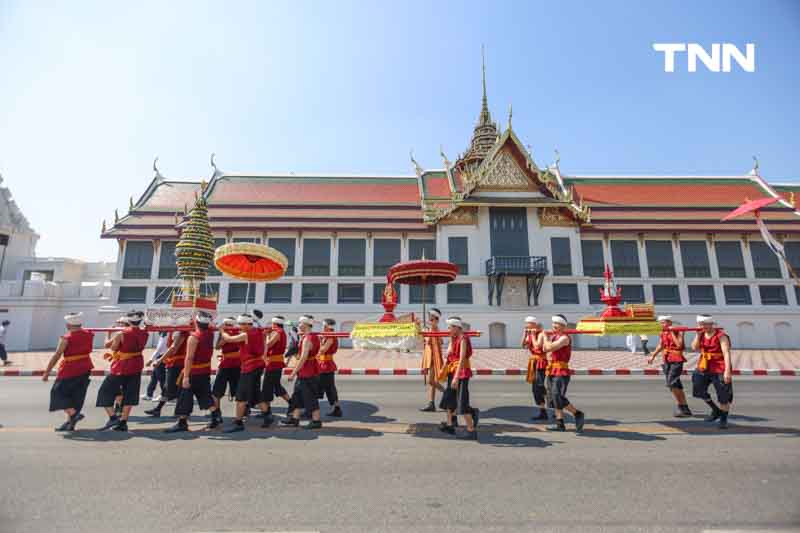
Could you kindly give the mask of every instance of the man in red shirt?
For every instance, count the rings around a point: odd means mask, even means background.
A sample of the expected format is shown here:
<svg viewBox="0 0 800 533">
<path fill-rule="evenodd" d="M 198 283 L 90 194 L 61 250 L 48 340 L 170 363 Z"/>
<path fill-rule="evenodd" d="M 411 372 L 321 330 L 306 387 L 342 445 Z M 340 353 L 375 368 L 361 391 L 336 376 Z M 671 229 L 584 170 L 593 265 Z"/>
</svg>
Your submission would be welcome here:
<svg viewBox="0 0 800 533">
<path fill-rule="evenodd" d="M 74 431 L 77 423 L 84 417 L 81 413 L 90 380 L 90 374 L 93 367 L 91 356 L 94 334 L 82 328 L 82 313 L 71 313 L 64 317 L 66 324 L 67 333 L 60 338 L 56 351 L 49 361 L 42 377 L 42 381 L 47 382 L 51 371 L 57 362 L 61 360 L 56 379 L 51 389 L 49 411 L 64 410 L 67 419 L 56 431 Z"/>
<path fill-rule="evenodd" d="M 222 333 L 232 336 L 237 336 L 240 332 L 236 325 L 235 318 L 230 317 L 224 319 L 215 347 L 220 350 L 219 363 L 212 389 L 212 396 L 214 404 L 219 412 L 218 419 L 222 421 L 220 400 L 225 396 L 227 390 L 231 400 L 235 395 L 240 377 L 241 369 L 240 353 L 241 343 L 225 342 Z"/>
<path fill-rule="evenodd" d="M 659 353 L 663 353 L 663 363 L 662 367 L 666 382 L 667 389 L 669 388 L 677 403 L 674 413 L 674 417 L 691 417 L 692 415 L 687 403 L 681 380 L 685 360 L 684 353 L 685 342 L 683 333 L 670 330 L 673 323 L 670 315 L 664 315 L 657 317 L 663 329 L 660 335 L 658 344 L 648 361 L 651 365 Z"/>
<path fill-rule="evenodd" d="M 457 438 L 467 440 L 478 440 L 476 429 L 480 412 L 471 406 L 469 395 L 469 381 L 472 376 L 470 360 L 472 353 L 472 348 L 469 338 L 463 332 L 463 323 L 459 317 L 451 317 L 446 321 L 450 336 L 450 342 L 446 359 L 444 366 L 439 377 L 441 381 L 447 380 L 447 384 L 441 399 L 439 407 L 447 412 L 446 421 L 440 424 L 440 430 L 454 436 L 457 415 L 463 415 L 466 425 L 466 433 Z"/>
<path fill-rule="evenodd" d="M 571 375 L 569 364 L 571 356 L 571 340 L 569 335 L 563 331 L 567 328 L 567 319 L 561 314 L 552 316 L 552 324 L 553 332 L 549 335 L 545 335 L 543 342 L 543 349 L 550 354 L 550 359 L 546 370 L 548 382 L 548 388 L 555 413 L 556 424 L 547 429 L 553 431 L 565 431 L 565 424 L 563 418 L 563 410 L 568 411 L 573 415 L 577 433 L 582 433 L 585 419 L 584 413 L 571 404 L 566 395 Z"/>
<path fill-rule="evenodd" d="M 545 388 L 547 360 L 543 347 L 544 333 L 540 322 L 536 317 L 528 316 L 525 320 L 525 329 L 522 341 L 522 347 L 528 349 L 530 353 L 528 363 L 526 381 L 531 384 L 533 397 L 535 405 L 539 408 L 538 414 L 530 419 L 533 421 L 547 420 L 548 416 L 546 406 L 546 386 Z"/>
<path fill-rule="evenodd" d="M 330 417 L 342 417 L 342 412 L 339 401 L 337 388 L 335 382 L 335 378 L 337 367 L 334 360 L 334 356 L 338 350 L 338 339 L 334 337 L 325 337 L 321 342 L 319 353 L 317 357 L 319 365 L 319 400 L 327 395 L 328 403 L 334 408 L 326 415 Z M 323 322 L 323 331 L 328 332 L 334 332 L 336 323 L 334 319 L 326 318 Z"/>
<path fill-rule="evenodd" d="M 320 348 L 320 340 L 317 334 L 312 331 L 313 323 L 313 318 L 307 315 L 300 317 L 298 321 L 301 338 L 299 347 L 298 360 L 289 377 L 290 382 L 297 379 L 291 400 L 291 406 L 292 410 L 285 420 L 281 421 L 281 424 L 298 427 L 302 410 L 311 411 L 312 420 L 304 428 L 309 429 L 318 429 L 322 427 L 318 398 L 319 386 L 319 370 L 317 358 Z"/>
<path fill-rule="evenodd" d="M 711 409 L 711 413 L 704 419 L 710 423 L 719 418 L 719 429 L 728 429 L 728 415 L 733 397 L 732 374 L 732 367 L 730 349 L 730 340 L 726 333 L 720 328 L 715 327 L 714 318 L 708 315 L 697 315 L 697 323 L 702 329 L 696 336 L 692 343 L 692 351 L 700 351 L 697 368 L 692 376 L 693 397 L 704 400 Z M 714 386 L 719 406 L 714 403 L 708 391 L 710 385 Z"/>
<path fill-rule="evenodd" d="M 168 433 L 172 433 L 188 431 L 188 419 L 192 412 L 195 397 L 201 410 L 209 409 L 211 413 L 211 420 L 207 426 L 212 429 L 222 423 L 220 413 L 212 400 L 210 379 L 211 371 L 211 359 L 213 354 L 214 340 L 214 333 L 209 326 L 213 317 L 205 311 L 198 311 L 195 317 L 195 331 L 188 336 L 185 360 L 182 373 L 180 377 L 180 390 L 175 409 L 175 414 L 178 418 L 177 423 L 164 431 Z"/>
<path fill-rule="evenodd" d="M 220 332 L 224 342 L 241 342 L 240 351 L 241 373 L 236 392 L 236 416 L 231 427 L 225 430 L 226 433 L 244 431 L 244 418 L 248 412 L 250 405 L 259 405 L 264 413 L 267 407 L 263 402 L 261 391 L 261 377 L 265 366 L 263 357 L 264 353 L 264 333 L 262 329 L 255 327 L 253 318 L 248 314 L 242 314 L 237 319 L 237 323 L 241 332 L 235 336 Z"/>
<path fill-rule="evenodd" d="M 107 423 L 99 430 L 113 429 L 117 431 L 128 431 L 127 421 L 133 406 L 138 405 L 142 371 L 144 366 L 144 361 L 142 353 L 148 339 L 148 332 L 140 327 L 143 316 L 140 312 L 132 311 L 127 314 L 129 326 L 117 333 L 105 343 L 105 347 L 112 351 L 105 354 L 105 358 L 111 361 L 110 373 L 103 382 L 98 392 L 96 407 L 104 407 L 109 417 Z M 122 412 L 119 417 L 115 412 L 114 405 L 116 396 L 122 393 Z"/>
<path fill-rule="evenodd" d="M 161 416 L 161 411 L 168 401 L 177 400 L 180 390 L 180 377 L 183 372 L 187 346 L 188 333 L 183 331 L 169 334 L 168 339 L 169 346 L 167 351 L 159 358 L 154 361 L 152 365 L 164 364 L 166 371 L 165 391 L 157 405 L 153 408 L 144 412 L 153 417 L 157 418 Z"/>
<path fill-rule="evenodd" d="M 281 383 L 281 378 L 286 365 L 284 355 L 286 351 L 288 337 L 284 328 L 285 318 L 281 316 L 274 316 L 271 320 L 272 326 L 267 335 L 264 355 L 265 367 L 262 391 L 262 397 L 267 409 L 264 416 L 262 427 L 269 427 L 274 421 L 271 409 L 271 404 L 275 397 L 280 397 L 290 404 L 290 397 Z"/>
</svg>

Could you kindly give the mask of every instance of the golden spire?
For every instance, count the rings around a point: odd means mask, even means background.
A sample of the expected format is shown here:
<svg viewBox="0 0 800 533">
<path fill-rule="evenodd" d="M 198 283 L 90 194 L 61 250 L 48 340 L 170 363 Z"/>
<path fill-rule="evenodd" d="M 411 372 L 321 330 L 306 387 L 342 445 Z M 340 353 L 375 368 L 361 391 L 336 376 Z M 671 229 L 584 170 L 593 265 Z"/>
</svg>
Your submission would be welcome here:
<svg viewBox="0 0 800 533">
<path fill-rule="evenodd" d="M 508 116 L 508 122 L 507 129 L 511 129 L 512 127 L 512 122 L 513 110 L 511 102 L 509 105 Z"/>
</svg>

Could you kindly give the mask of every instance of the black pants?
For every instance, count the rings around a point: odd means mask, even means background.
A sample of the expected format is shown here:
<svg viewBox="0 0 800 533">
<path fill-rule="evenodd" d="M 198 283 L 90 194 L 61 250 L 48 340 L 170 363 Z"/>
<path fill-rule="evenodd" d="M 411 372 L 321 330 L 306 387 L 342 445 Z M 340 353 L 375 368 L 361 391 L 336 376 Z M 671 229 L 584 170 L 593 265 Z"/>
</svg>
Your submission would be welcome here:
<svg viewBox="0 0 800 533">
<path fill-rule="evenodd" d="M 157 384 L 160 388 L 162 396 L 165 392 L 166 370 L 163 363 L 153 367 L 153 368 L 147 388 L 146 392 L 147 396 L 152 397 L 155 391 L 156 386 Z"/>
<path fill-rule="evenodd" d="M 84 404 L 85 398 L 90 381 L 90 374 L 88 371 L 86 374 L 70 378 L 58 379 L 54 382 L 50 392 L 50 400 L 49 411 L 53 412 L 59 410 L 74 409 L 80 413 Z"/>
<path fill-rule="evenodd" d="M 694 397 L 707 401 L 712 399 L 708 391 L 709 386 L 713 385 L 716 392 L 718 402 L 722 404 L 728 404 L 732 402 L 733 398 L 733 385 L 724 383 L 723 374 L 707 373 L 696 371 L 692 374 L 692 393 Z"/>
<path fill-rule="evenodd" d="M 139 394 L 141 382 L 141 374 L 136 374 L 132 375 L 107 375 L 98 392 L 96 407 L 113 407 L 114 405 L 116 396 L 123 395 L 123 406 L 136 406 L 139 402 Z"/>
<path fill-rule="evenodd" d="M 4 344 L 0 344 L 0 360 L 1 360 L 5 362 L 7 359 L 7 352 Z"/>
<path fill-rule="evenodd" d="M 535 404 L 540 405 L 545 404 L 547 393 L 545 385 L 546 380 L 545 369 L 535 369 L 535 379 L 532 385 L 532 392 Z"/>
<path fill-rule="evenodd" d="M 328 402 L 331 406 L 338 402 L 338 393 L 335 382 L 335 372 L 331 372 L 329 373 L 321 373 L 319 376 L 319 391 L 318 398 L 321 399 L 327 396 Z"/>
<path fill-rule="evenodd" d="M 303 409 L 308 412 L 312 412 L 319 409 L 318 395 L 319 393 L 319 379 L 316 377 L 308 378 L 297 378 L 291 399 L 291 406 L 295 409 Z"/>
<path fill-rule="evenodd" d="M 212 392 L 213 396 L 219 399 L 225 396 L 226 390 L 229 390 L 230 395 L 235 397 L 236 395 L 241 373 L 241 369 L 238 367 L 230 367 L 228 368 L 218 368 L 214 382 Z"/>
<path fill-rule="evenodd" d="M 165 369 L 165 389 L 162 395 L 162 401 L 167 401 L 176 400 L 180 391 L 180 386 L 178 382 L 183 367 L 177 366 L 171 367 Z"/>
<path fill-rule="evenodd" d="M 265 371 L 264 374 L 262 389 L 262 397 L 264 402 L 270 403 L 277 397 L 283 397 L 289 395 L 281 383 L 281 378 L 283 373 L 283 369 L 275 369 L 273 370 Z"/>
<path fill-rule="evenodd" d="M 211 393 L 211 388 L 210 375 L 196 375 L 190 377 L 190 388 L 184 388 L 181 387 L 176 404 L 175 411 L 175 416 L 189 416 L 193 411 L 194 398 L 196 398 L 200 409 L 203 410 L 210 408 L 213 404 Z"/>
<path fill-rule="evenodd" d="M 449 411 L 454 411 L 458 414 L 472 414 L 472 409 L 470 404 L 469 389 L 469 379 L 459 379 L 457 388 L 453 389 L 451 386 L 453 376 L 450 373 L 447 378 L 447 385 L 442 395 L 439 407 Z"/>
<path fill-rule="evenodd" d="M 241 373 L 236 393 L 236 398 L 237 402 L 246 402 L 251 406 L 257 405 L 263 401 L 261 390 L 261 378 L 263 369 L 259 368 L 250 372 Z"/>
<path fill-rule="evenodd" d="M 566 395 L 571 376 L 548 376 L 548 386 L 549 394 L 553 408 L 558 409 L 562 409 L 571 404 Z"/>
<path fill-rule="evenodd" d="M 665 377 L 666 387 L 670 389 L 678 389 L 682 390 L 683 386 L 681 381 L 681 377 L 683 370 L 683 362 L 666 362 L 661 366 Z"/>
</svg>

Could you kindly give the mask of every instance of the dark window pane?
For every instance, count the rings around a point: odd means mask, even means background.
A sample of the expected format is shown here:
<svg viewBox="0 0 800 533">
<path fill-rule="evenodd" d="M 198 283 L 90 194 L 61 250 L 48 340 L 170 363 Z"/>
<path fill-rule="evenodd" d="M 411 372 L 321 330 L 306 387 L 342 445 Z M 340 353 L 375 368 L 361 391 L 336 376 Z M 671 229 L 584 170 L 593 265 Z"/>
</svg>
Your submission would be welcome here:
<svg viewBox="0 0 800 533">
<path fill-rule="evenodd" d="M 433 260 L 436 259 L 436 245 L 435 240 L 429 239 L 409 239 L 409 260 L 416 260 L 424 258 Z"/>
<path fill-rule="evenodd" d="M 338 284 L 338 293 L 337 302 L 341 304 L 364 303 L 365 299 L 364 288 L 364 284 Z"/>
<path fill-rule="evenodd" d="M 553 274 L 555 275 L 572 276 L 570 245 L 570 238 L 554 237 L 551 240 L 551 247 L 553 270 Z"/>
<path fill-rule="evenodd" d="M 578 304 L 579 302 L 577 284 L 553 284 L 553 304 Z"/>
<path fill-rule="evenodd" d="M 208 273 L 209 276 L 222 276 L 222 274 L 215 266 L 212 260 Z M 226 238 L 214 238 L 214 247 L 215 249 L 226 244 Z"/>
<path fill-rule="evenodd" d="M 326 276 L 330 275 L 330 239 L 303 239 L 303 276 Z"/>
<path fill-rule="evenodd" d="M 156 287 L 155 292 L 154 300 L 154 304 L 166 304 L 171 303 L 172 297 L 175 291 L 177 291 L 177 287 Z"/>
<path fill-rule="evenodd" d="M 451 283 L 447 285 L 447 298 L 448 304 L 473 304 L 472 289 L 472 284 L 466 283 Z"/>
<path fill-rule="evenodd" d="M 255 296 L 256 288 L 255 283 L 230 283 L 228 291 L 228 304 L 235 304 L 255 303 Z"/>
<path fill-rule="evenodd" d="M 759 291 L 762 305 L 787 305 L 788 302 L 786 292 L 784 286 L 759 286 Z"/>
<path fill-rule="evenodd" d="M 793 268 L 796 272 L 800 272 L 800 241 L 792 241 L 784 243 L 784 248 L 786 256 L 789 262 Z"/>
<path fill-rule="evenodd" d="M 123 279 L 149 279 L 151 275 L 153 256 L 153 243 L 150 241 L 127 241 L 125 248 L 125 255 L 123 269 Z"/>
<path fill-rule="evenodd" d="M 415 304 L 423 303 L 423 299 L 422 294 L 423 290 L 423 286 L 419 285 L 409 285 L 410 303 Z M 435 286 L 431 285 L 429 286 L 424 286 L 425 303 L 435 303 Z"/>
<path fill-rule="evenodd" d="M 620 285 L 619 287 L 621 290 L 623 303 L 645 303 L 644 290 L 643 285 Z"/>
<path fill-rule="evenodd" d="M 582 240 L 581 243 L 583 266 L 583 273 L 585 276 L 598 277 L 602 277 L 604 272 L 605 267 L 603 255 L 603 242 L 599 240 Z"/>
<path fill-rule="evenodd" d="M 763 242 L 758 241 L 750 243 L 751 253 L 755 276 L 757 278 L 781 278 L 781 271 L 778 260 L 778 256 Z"/>
<path fill-rule="evenodd" d="M 711 276 L 710 271 L 707 246 L 705 241 L 680 241 L 680 247 L 684 273 L 684 277 L 689 278 L 707 278 Z"/>
<path fill-rule="evenodd" d="M 715 246 L 719 271 L 719 276 L 723 278 L 742 278 L 746 277 L 743 257 L 739 241 L 716 241 Z"/>
<path fill-rule="evenodd" d="M 238 243 L 260 243 L 260 238 L 258 237 L 234 237 L 231 242 Z"/>
<path fill-rule="evenodd" d="M 661 241 L 649 240 L 645 242 L 646 255 L 648 264 L 649 277 L 658 278 L 670 278 L 675 277 L 675 273 L 672 242 L 670 241 Z"/>
<path fill-rule="evenodd" d="M 741 285 L 726 285 L 723 287 L 726 305 L 750 305 L 752 304 L 749 286 Z"/>
<path fill-rule="evenodd" d="M 677 285 L 653 285 L 654 304 L 673 305 L 680 305 L 681 303 L 679 289 Z"/>
<path fill-rule="evenodd" d="M 292 284 L 286 283 L 287 284 L 279 283 L 271 283 L 265 285 L 265 303 L 278 303 L 287 304 L 291 303 L 292 293 Z"/>
<path fill-rule="evenodd" d="M 199 287 L 201 297 L 210 297 L 217 298 L 219 294 L 220 284 L 217 282 L 207 283 L 209 282 L 202 282 Z"/>
<path fill-rule="evenodd" d="M 800 287 L 796 286 L 794 287 L 795 291 L 796 302 L 799 306 L 800 304 Z"/>
<path fill-rule="evenodd" d="M 491 257 L 529 257 L 529 249 L 527 209 L 523 207 L 489 207 L 490 241 Z"/>
<path fill-rule="evenodd" d="M 400 262 L 401 252 L 401 241 L 398 239 L 373 239 L 374 252 L 373 263 L 373 274 L 376 276 L 382 276 L 387 274 L 389 268 Z"/>
<path fill-rule="evenodd" d="M 375 304 L 381 304 L 382 300 L 382 296 L 385 289 L 386 285 L 385 283 L 374 283 L 373 286 L 373 293 L 372 302 Z M 401 292 L 399 287 L 395 287 L 395 293 L 397 305 L 401 302 L 400 298 Z"/>
<path fill-rule="evenodd" d="M 602 304 L 600 291 L 603 287 L 603 285 L 597 284 L 598 285 L 590 284 L 588 287 L 588 295 L 589 303 L 593 305 L 596 304 Z"/>
<path fill-rule="evenodd" d="M 339 239 L 337 244 L 339 249 L 338 252 L 338 276 L 365 276 L 366 252 L 366 243 L 365 239 Z"/>
<path fill-rule="evenodd" d="M 632 240 L 611 240 L 611 246 L 612 262 L 615 277 L 640 277 L 640 272 L 638 250 L 637 242 Z"/>
<path fill-rule="evenodd" d="M 322 284 L 310 283 L 303 283 L 301 290 L 301 303 L 328 304 L 328 285 L 323 283 Z"/>
<path fill-rule="evenodd" d="M 146 303 L 146 299 L 147 287 L 120 287 L 118 297 L 118 303 L 122 304 L 125 303 Z"/>
<path fill-rule="evenodd" d="M 457 265 L 459 269 L 459 275 L 468 275 L 469 271 L 468 262 L 468 237 L 449 237 L 448 241 L 449 261 Z"/>
<path fill-rule="evenodd" d="M 294 276 L 296 243 L 295 238 L 268 238 L 268 245 L 284 254 L 288 260 L 288 265 L 285 276 Z"/>
<path fill-rule="evenodd" d="M 160 247 L 159 268 L 158 277 L 161 279 L 175 279 L 177 276 L 177 269 L 175 252 L 177 241 L 162 241 Z"/>
<path fill-rule="evenodd" d="M 688 289 L 690 304 L 693 305 L 716 305 L 716 300 L 713 286 L 709 285 L 689 285 Z"/>
</svg>

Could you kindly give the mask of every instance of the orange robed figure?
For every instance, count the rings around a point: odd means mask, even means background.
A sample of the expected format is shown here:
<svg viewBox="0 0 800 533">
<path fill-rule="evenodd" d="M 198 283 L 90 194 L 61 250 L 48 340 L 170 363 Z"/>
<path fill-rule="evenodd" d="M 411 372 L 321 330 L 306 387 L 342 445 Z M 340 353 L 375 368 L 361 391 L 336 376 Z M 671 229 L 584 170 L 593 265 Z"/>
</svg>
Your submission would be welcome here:
<svg viewBox="0 0 800 533">
<path fill-rule="evenodd" d="M 444 366 L 442 352 L 442 339 L 434 337 L 425 337 L 421 365 L 421 369 L 428 392 L 428 404 L 420 411 L 427 412 L 432 412 L 436 411 L 435 404 L 435 397 L 437 389 L 441 391 L 442 387 L 439 383 L 439 376 Z M 438 325 L 441 313 L 438 309 L 432 308 L 429 313 L 430 331 L 439 331 Z"/>
</svg>

